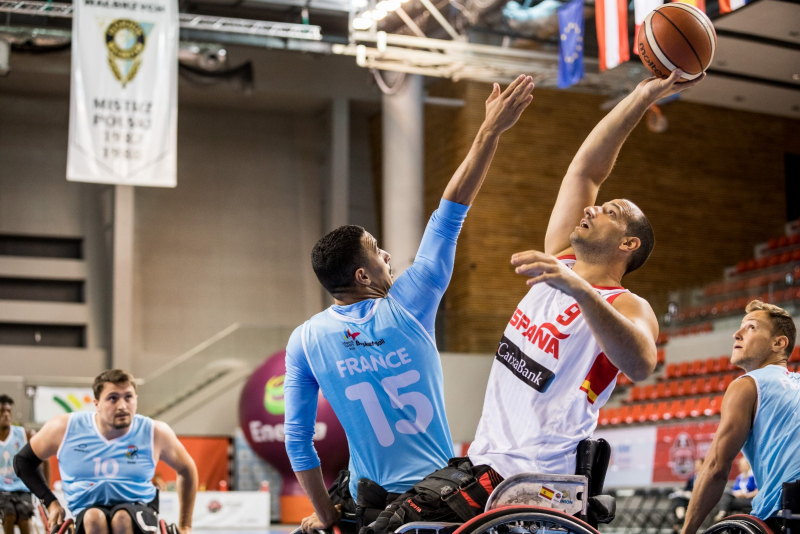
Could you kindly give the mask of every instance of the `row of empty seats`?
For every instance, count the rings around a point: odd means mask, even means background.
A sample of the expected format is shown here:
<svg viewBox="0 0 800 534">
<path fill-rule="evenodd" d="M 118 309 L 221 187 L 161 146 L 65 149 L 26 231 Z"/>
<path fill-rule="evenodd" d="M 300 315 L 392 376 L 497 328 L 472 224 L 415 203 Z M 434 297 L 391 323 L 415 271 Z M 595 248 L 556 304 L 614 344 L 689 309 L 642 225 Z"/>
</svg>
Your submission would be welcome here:
<svg viewBox="0 0 800 534">
<path fill-rule="evenodd" d="M 783 248 L 791 246 L 800 245 L 800 234 L 795 234 L 791 236 L 784 235 L 777 237 L 771 238 L 767 243 L 767 250 L 773 250 Z"/>
<path fill-rule="evenodd" d="M 748 303 L 753 300 L 758 299 L 768 303 L 779 304 L 788 302 L 800 299 L 800 287 L 795 286 L 781 289 L 770 292 L 765 292 L 759 295 L 754 295 L 732 299 L 726 299 L 698 306 L 688 307 L 679 311 L 675 318 L 679 321 L 689 320 L 733 313 L 743 313 Z"/>
<path fill-rule="evenodd" d="M 707 284 L 704 288 L 704 296 L 713 296 L 750 290 L 768 286 L 771 284 L 781 283 L 785 282 L 787 274 L 791 274 L 794 279 L 800 278 L 800 266 L 793 269 L 783 270 L 779 272 L 759 275 L 746 278 Z"/>
<path fill-rule="evenodd" d="M 670 379 L 691 376 L 698 376 L 735 371 L 739 369 L 730 364 L 729 356 L 721 356 L 716 358 L 700 359 L 692 361 L 687 361 L 667 365 L 663 379 Z M 800 362 L 800 346 L 796 346 L 793 351 L 789 359 L 789 363 L 796 363 Z"/>
<path fill-rule="evenodd" d="M 748 260 L 737 262 L 736 269 L 736 273 L 742 273 L 764 269 L 793 262 L 800 261 L 800 248 L 794 250 L 763 257 L 758 259 L 752 258 Z"/>
<path fill-rule="evenodd" d="M 706 393 L 725 392 L 734 379 L 745 373 L 741 369 L 722 374 L 685 379 L 678 379 L 640 386 L 634 386 L 631 390 L 628 402 L 635 402 L 639 401 L 695 395 L 700 395 Z M 788 363 L 788 369 L 793 372 L 800 372 L 800 363 Z"/>
<path fill-rule="evenodd" d="M 599 426 L 652 422 L 663 420 L 680 419 L 691 417 L 701 417 L 719 415 L 723 395 L 701 397 L 675 400 L 668 402 L 652 402 L 633 405 L 625 405 L 614 408 L 601 408 L 598 421 Z"/>
</svg>

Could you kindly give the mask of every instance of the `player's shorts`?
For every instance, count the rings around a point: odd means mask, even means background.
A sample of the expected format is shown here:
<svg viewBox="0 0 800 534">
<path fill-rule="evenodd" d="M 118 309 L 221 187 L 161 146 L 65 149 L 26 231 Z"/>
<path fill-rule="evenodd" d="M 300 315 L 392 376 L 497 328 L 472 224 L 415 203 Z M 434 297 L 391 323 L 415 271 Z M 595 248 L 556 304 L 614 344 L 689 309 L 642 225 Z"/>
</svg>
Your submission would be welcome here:
<svg viewBox="0 0 800 534">
<path fill-rule="evenodd" d="M 154 500 L 149 503 L 120 503 L 104 505 L 95 505 L 88 507 L 80 512 L 75 520 L 75 534 L 85 534 L 83 522 L 84 516 L 87 511 L 94 508 L 103 512 L 106 517 L 110 529 L 112 519 L 117 512 L 123 510 L 129 514 L 132 520 L 134 534 L 154 534 L 158 532 L 158 495 Z"/>
<path fill-rule="evenodd" d="M 17 491 L 15 492 L 0 492 L 0 517 L 4 517 L 7 515 L 15 515 L 18 520 L 28 520 L 34 515 L 34 509 L 32 495 L 30 492 Z"/>
</svg>

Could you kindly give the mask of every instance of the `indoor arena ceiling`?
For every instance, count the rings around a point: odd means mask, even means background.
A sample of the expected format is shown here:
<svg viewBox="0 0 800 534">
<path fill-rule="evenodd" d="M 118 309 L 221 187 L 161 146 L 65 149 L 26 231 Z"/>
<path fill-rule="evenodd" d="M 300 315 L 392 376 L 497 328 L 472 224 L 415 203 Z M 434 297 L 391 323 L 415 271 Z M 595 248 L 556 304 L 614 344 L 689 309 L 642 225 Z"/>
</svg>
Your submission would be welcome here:
<svg viewBox="0 0 800 534">
<path fill-rule="evenodd" d="M 351 0 L 182 0 L 182 40 L 296 50 L 313 53 L 349 55 L 362 66 L 391 70 L 403 70 L 436 76 L 484 80 L 509 78 L 501 71 L 491 71 L 492 64 L 501 65 L 509 72 L 518 68 L 538 77 L 540 87 L 553 86 L 557 65 L 557 47 L 551 39 L 538 42 L 499 35 L 495 26 L 462 20 L 452 14 L 452 0 L 411 0 L 401 9 L 418 31 L 408 32 L 410 26 L 395 15 L 389 17 L 378 27 L 389 31 L 383 42 L 373 34 L 348 32 Z M 706 81 L 681 97 L 687 101 L 800 119 L 800 2 L 783 0 L 756 0 L 735 11 L 713 19 L 718 33 L 717 53 Z M 646 73 L 637 58 L 607 72 L 598 73 L 593 48 L 587 45 L 586 78 L 575 90 L 603 93 L 613 98 L 632 89 Z M 0 36 L 36 29 L 41 40 L 48 30 L 69 42 L 70 16 L 26 16 L 9 8 L 14 2 L 0 0 L 0 11 L 13 14 L 0 17 Z M 449 30 L 423 4 L 441 9 L 454 24 Z M 594 26 L 592 11 L 587 6 L 587 36 Z M 233 28 L 238 24 L 244 24 L 242 31 L 217 31 L 215 27 Z M 191 16 L 185 12 L 208 17 L 192 25 Z M 244 28 L 248 23 L 260 27 L 260 34 Z M 709 11 L 713 18 L 716 3 L 709 0 Z M 283 29 L 283 33 L 274 35 L 270 25 Z M 228 22 L 215 24 L 214 17 Z M 450 39 L 456 30 L 458 39 Z"/>
</svg>

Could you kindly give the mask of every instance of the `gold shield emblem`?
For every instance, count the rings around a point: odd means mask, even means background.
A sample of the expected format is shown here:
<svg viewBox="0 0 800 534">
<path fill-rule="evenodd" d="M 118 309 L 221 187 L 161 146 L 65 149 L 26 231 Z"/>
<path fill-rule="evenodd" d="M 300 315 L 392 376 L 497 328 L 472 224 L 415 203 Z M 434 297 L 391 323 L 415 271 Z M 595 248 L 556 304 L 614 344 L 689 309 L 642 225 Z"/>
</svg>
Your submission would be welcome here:
<svg viewBox="0 0 800 534">
<path fill-rule="evenodd" d="M 140 24 L 134 21 L 126 19 L 119 19 L 112 22 L 107 28 L 105 38 L 108 51 L 108 62 L 112 72 L 117 80 L 125 87 L 135 77 L 141 63 L 140 55 L 144 51 L 146 38 L 144 30 Z M 120 62 L 124 68 L 125 72 L 120 69 Z"/>
</svg>

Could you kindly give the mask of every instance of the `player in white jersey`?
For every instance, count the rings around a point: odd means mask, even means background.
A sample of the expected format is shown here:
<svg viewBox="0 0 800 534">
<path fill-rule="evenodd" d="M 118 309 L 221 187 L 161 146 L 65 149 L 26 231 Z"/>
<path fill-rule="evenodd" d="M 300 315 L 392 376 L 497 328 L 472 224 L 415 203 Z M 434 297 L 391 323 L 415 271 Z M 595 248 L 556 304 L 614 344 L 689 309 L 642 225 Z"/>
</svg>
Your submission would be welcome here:
<svg viewBox="0 0 800 534">
<path fill-rule="evenodd" d="M 747 372 L 728 387 L 721 406 L 721 419 L 706 457 L 703 468 L 697 477 L 687 513 L 682 534 L 694 534 L 720 499 L 727 483 L 732 463 L 741 450 L 752 467 L 758 492 L 752 503 L 751 515 L 765 521 L 774 533 L 782 532 L 781 523 L 774 516 L 782 506 L 783 484 L 800 480 L 800 373 L 788 372 L 787 363 L 795 345 L 797 330 L 793 317 L 782 308 L 756 300 L 749 303 L 739 329 L 734 334 L 734 343 L 731 355 L 731 363 Z M 793 532 L 798 525 L 791 525 Z"/>
<path fill-rule="evenodd" d="M 13 460 L 34 433 L 20 426 L 12 425 L 14 400 L 4 393 L 0 397 L 0 517 L 2 521 L 4 534 L 13 534 L 15 526 L 19 527 L 21 534 L 28 534 L 30 530 L 30 520 L 34 511 L 31 493 L 21 480 L 15 474 L 13 468 Z"/>
<path fill-rule="evenodd" d="M 123 370 L 108 370 L 95 377 L 93 388 L 97 413 L 80 412 L 59 416 L 47 422 L 16 457 L 14 467 L 18 475 L 47 508 L 50 530 L 64 521 L 65 511 L 37 470 L 38 464 L 52 456 L 57 456 L 64 486 L 64 496 L 75 518 L 76 534 L 151 534 L 157 531 L 158 494 L 151 482 L 160 459 L 178 472 L 177 489 L 180 503 L 179 528 L 181 534 L 190 534 L 193 507 L 198 483 L 197 471 L 194 462 L 171 428 L 165 423 L 136 414 L 137 404 L 136 384 L 132 376 Z"/>
<path fill-rule="evenodd" d="M 600 206 L 594 205 L 601 185 L 609 175 L 622 144 L 649 107 L 662 98 L 698 84 L 703 76 L 692 82 L 676 84 L 681 72 L 676 70 L 668 79 L 646 79 L 594 128 L 571 163 L 563 182 L 547 229 L 544 252 L 532 250 L 512 255 L 511 262 L 518 274 L 530 277 L 526 284 L 531 288 L 513 313 L 499 345 L 489 379 L 481 420 L 468 456 L 474 464 L 487 464 L 504 477 L 526 472 L 569 474 L 575 473 L 577 444 L 592 435 L 597 423 L 598 412 L 608 398 L 620 370 L 635 381 L 643 380 L 655 369 L 658 322 L 649 304 L 622 287 L 622 277 L 643 265 L 655 244 L 653 230 L 641 210 L 629 200 L 612 200 Z"/>
</svg>

